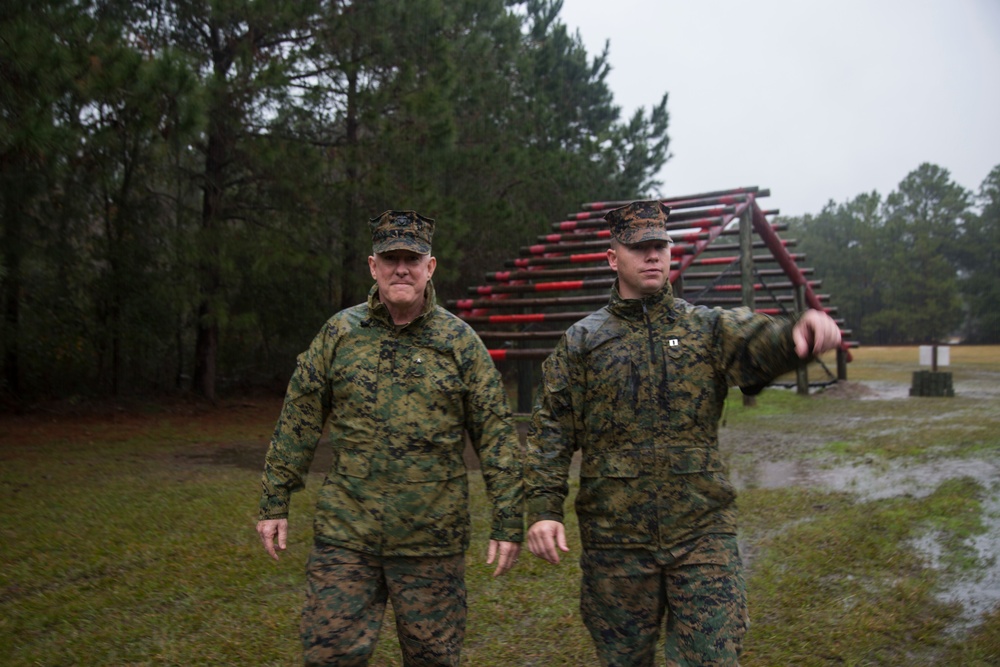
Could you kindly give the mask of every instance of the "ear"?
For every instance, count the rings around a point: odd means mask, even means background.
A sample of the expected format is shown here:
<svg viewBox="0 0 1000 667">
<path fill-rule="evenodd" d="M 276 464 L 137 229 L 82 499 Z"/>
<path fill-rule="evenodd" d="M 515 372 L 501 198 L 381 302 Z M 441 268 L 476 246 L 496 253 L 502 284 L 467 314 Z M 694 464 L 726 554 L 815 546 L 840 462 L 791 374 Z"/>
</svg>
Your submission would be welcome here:
<svg viewBox="0 0 1000 667">
<path fill-rule="evenodd" d="M 437 261 L 435 256 L 431 256 L 428 261 L 427 269 L 428 275 L 429 280 L 432 276 L 436 267 Z"/>
<path fill-rule="evenodd" d="M 613 270 L 617 271 L 617 256 L 616 252 L 613 248 L 609 248 L 606 252 L 607 260 L 609 265 Z"/>
<path fill-rule="evenodd" d="M 377 279 L 375 256 L 368 256 L 368 263 L 370 270 L 371 275 L 373 279 Z"/>
</svg>

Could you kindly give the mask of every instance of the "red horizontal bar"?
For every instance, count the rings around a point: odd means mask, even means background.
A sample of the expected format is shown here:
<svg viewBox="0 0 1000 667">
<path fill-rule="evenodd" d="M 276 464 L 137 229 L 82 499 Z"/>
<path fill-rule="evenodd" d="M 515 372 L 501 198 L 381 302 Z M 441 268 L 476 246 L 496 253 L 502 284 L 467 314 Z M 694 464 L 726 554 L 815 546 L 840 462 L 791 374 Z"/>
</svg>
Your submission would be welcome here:
<svg viewBox="0 0 1000 667">
<path fill-rule="evenodd" d="M 671 234 L 671 238 L 675 241 L 683 241 L 689 243 L 694 243 L 698 241 L 704 232 L 700 231 L 697 231 L 682 235 Z"/>
<path fill-rule="evenodd" d="M 699 227 L 703 229 L 717 225 L 719 221 L 718 217 L 711 217 L 707 218 L 702 218 L 683 222 L 685 226 L 695 227 Z"/>
<path fill-rule="evenodd" d="M 488 322 L 496 324 L 505 323 L 533 323 L 542 322 L 547 319 L 545 313 L 536 313 L 532 314 L 493 315 L 488 317 Z"/>
<path fill-rule="evenodd" d="M 584 285 L 584 281 L 580 280 L 575 281 L 567 281 L 544 283 L 539 283 L 534 285 L 535 291 L 551 291 L 570 290 L 581 289 Z"/>
<path fill-rule="evenodd" d="M 546 244 L 556 244 L 560 243 L 578 241 L 578 238 L 574 238 L 577 234 L 570 234 L 554 233 L 552 234 L 548 234 L 541 237 Z M 611 235 L 610 230 L 596 230 L 589 233 L 596 239 L 610 238 Z"/>
<path fill-rule="evenodd" d="M 491 311 L 491 309 L 485 308 L 477 308 L 475 309 L 458 310 L 456 311 L 460 318 L 466 319 L 472 317 L 482 317 L 488 315 Z"/>
</svg>

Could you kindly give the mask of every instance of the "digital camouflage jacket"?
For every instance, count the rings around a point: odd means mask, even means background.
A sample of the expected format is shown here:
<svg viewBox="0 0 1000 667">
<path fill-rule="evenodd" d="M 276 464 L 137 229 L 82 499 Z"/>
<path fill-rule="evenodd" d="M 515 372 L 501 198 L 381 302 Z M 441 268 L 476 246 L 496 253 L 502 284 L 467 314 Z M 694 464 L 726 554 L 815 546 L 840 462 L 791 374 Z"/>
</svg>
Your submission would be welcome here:
<svg viewBox="0 0 1000 667">
<path fill-rule="evenodd" d="M 396 327 L 373 287 L 366 302 L 333 315 L 297 362 L 265 461 L 259 519 L 287 518 L 291 493 L 302 488 L 325 423 L 334 460 L 319 492 L 314 523 L 316 540 L 381 556 L 435 556 L 462 553 L 469 545 L 468 480 L 463 456 L 465 430 L 478 453 L 487 490 L 494 507 L 490 539 L 520 542 L 523 537 L 522 455 L 501 378 L 481 340 L 465 322 L 436 305 L 432 283 L 428 283 L 425 308 L 420 316 L 407 325 Z"/>
<path fill-rule="evenodd" d="M 529 432 L 525 474 L 527 525 L 543 519 L 562 520 L 570 463 L 575 450 L 581 450 L 580 489 L 575 504 L 585 548 L 671 548 L 700 534 L 735 533 L 734 489 L 728 481 L 718 447 L 718 425 L 729 386 L 759 387 L 798 365 L 791 334 L 794 319 L 773 318 L 741 308 L 729 310 L 696 306 L 673 297 L 670 286 L 644 299 L 622 299 L 615 284 L 609 305 L 571 326 L 543 365 L 543 379 Z"/>
</svg>

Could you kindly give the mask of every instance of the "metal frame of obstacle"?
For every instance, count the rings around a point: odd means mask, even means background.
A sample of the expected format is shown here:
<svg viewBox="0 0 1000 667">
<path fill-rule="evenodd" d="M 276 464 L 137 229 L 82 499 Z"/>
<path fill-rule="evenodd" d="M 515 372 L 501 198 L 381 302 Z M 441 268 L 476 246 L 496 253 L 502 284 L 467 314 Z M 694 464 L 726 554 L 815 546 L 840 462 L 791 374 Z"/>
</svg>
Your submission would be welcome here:
<svg viewBox="0 0 1000 667">
<path fill-rule="evenodd" d="M 446 305 L 476 329 L 496 362 L 519 363 L 519 412 L 530 411 L 530 364 L 545 358 L 568 326 L 606 304 L 615 275 L 605 260 L 610 236 L 603 218 L 608 211 L 629 201 L 603 201 L 583 204 L 582 210 L 551 224 L 551 232 L 537 237 L 535 243 L 519 248 L 519 257 L 505 261 L 503 270 L 486 273 L 482 283 L 468 287 L 468 298 L 447 301 Z M 776 314 L 801 311 L 807 308 L 821 309 L 834 316 L 846 340 L 838 352 L 836 378 L 812 386 L 846 379 L 847 351 L 858 343 L 847 340 L 851 333 L 837 317 L 831 295 L 817 292 L 822 281 L 810 279 L 814 269 L 802 266 L 806 255 L 788 251 L 798 243 L 778 236 L 786 227 L 767 220 L 779 211 L 760 209 L 758 199 L 769 196 L 767 189 L 747 187 L 660 199 L 672 209 L 667 224 L 674 240 L 669 277 L 675 293 L 690 302 L 711 307 L 747 306 L 761 313 Z M 795 380 L 800 393 L 808 393 L 809 380 L 802 371 Z"/>
</svg>

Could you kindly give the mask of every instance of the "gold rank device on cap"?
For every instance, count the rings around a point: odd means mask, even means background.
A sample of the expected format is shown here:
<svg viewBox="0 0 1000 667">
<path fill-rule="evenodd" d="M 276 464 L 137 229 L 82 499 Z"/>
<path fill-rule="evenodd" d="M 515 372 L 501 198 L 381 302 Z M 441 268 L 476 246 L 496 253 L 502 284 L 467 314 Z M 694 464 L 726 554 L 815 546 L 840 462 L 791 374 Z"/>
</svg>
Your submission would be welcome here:
<svg viewBox="0 0 1000 667">
<path fill-rule="evenodd" d="M 666 227 L 667 220 L 670 209 L 658 200 L 632 202 L 626 205 L 609 211 L 603 218 L 608 222 L 611 234 L 620 243 L 630 245 L 653 240 L 671 241 L 670 237 Z"/>
<path fill-rule="evenodd" d="M 400 249 L 407 250 L 420 254 L 429 254 L 431 250 L 431 243 L 435 224 L 433 219 L 427 218 L 411 210 L 388 210 L 370 220 L 369 225 L 372 233 L 373 253 L 378 254 Z"/>
</svg>

